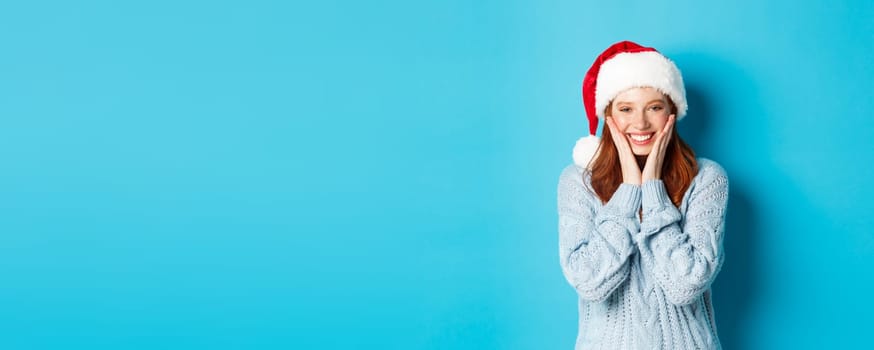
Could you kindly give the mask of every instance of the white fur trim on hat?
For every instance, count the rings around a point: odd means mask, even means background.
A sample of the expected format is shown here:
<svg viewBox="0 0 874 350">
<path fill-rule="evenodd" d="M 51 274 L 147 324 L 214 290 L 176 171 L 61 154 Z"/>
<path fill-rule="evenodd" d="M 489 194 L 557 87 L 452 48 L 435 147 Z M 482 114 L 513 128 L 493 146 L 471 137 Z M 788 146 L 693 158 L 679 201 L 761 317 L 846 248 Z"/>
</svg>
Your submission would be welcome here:
<svg viewBox="0 0 874 350">
<path fill-rule="evenodd" d="M 669 59 L 655 51 L 644 51 L 646 52 L 620 53 L 603 63 L 598 74 L 595 95 L 595 109 L 599 118 L 603 119 L 606 107 L 618 94 L 628 89 L 636 87 L 652 87 L 669 96 L 677 108 L 677 120 L 683 119 L 688 108 L 682 76 L 676 65 Z"/>
<path fill-rule="evenodd" d="M 573 155 L 574 163 L 580 168 L 588 168 L 590 164 L 591 160 L 593 160 L 597 153 L 600 142 L 600 137 L 593 135 L 578 138 L 573 150 Z"/>
</svg>

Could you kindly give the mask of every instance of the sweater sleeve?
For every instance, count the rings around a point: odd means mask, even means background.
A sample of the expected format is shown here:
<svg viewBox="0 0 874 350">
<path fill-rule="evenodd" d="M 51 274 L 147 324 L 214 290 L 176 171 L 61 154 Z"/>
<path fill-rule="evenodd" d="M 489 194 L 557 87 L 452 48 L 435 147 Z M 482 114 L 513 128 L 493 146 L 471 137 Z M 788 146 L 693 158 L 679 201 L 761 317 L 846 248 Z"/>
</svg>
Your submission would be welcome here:
<svg viewBox="0 0 874 350">
<path fill-rule="evenodd" d="M 639 222 L 636 214 L 640 207 L 640 186 L 622 184 L 607 203 L 600 210 L 596 210 L 600 200 L 584 185 L 581 173 L 573 166 L 569 166 L 561 175 L 558 188 L 559 240 L 560 262 L 564 276 L 583 299 L 594 301 L 600 301 L 606 298 L 628 277 L 630 269 L 630 257 L 634 251 L 631 234 L 639 231 Z"/>
<path fill-rule="evenodd" d="M 690 304 L 708 288 L 720 270 L 724 257 L 722 247 L 725 217 L 728 195 L 728 181 L 723 169 L 715 163 L 710 163 L 706 168 L 702 167 L 701 179 L 696 185 L 689 199 L 685 220 L 682 220 L 681 214 L 671 201 L 661 180 L 649 180 L 642 185 L 643 207 L 641 231 L 633 237 L 640 253 L 643 268 L 652 275 L 663 290 L 669 302 L 678 305 Z"/>
</svg>

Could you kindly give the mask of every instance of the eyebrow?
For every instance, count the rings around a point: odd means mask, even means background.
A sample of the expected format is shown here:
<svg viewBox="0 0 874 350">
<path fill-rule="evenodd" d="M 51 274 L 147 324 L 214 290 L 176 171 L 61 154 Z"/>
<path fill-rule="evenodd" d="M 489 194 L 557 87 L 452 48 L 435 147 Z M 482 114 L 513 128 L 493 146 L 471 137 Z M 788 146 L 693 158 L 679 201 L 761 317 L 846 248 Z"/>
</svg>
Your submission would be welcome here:
<svg viewBox="0 0 874 350">
<path fill-rule="evenodd" d="M 654 99 L 644 104 L 646 105 L 650 104 L 654 102 L 660 102 L 664 103 L 665 101 L 661 99 Z M 618 105 L 623 104 L 633 104 L 633 102 L 625 101 L 616 101 L 617 106 Z"/>
</svg>

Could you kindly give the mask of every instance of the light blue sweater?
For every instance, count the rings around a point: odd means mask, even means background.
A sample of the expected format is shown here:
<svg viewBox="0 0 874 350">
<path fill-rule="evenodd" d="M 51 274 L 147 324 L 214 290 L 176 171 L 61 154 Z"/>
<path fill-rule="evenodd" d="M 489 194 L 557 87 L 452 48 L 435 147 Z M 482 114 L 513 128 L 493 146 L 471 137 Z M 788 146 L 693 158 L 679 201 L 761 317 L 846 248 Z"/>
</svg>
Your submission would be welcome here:
<svg viewBox="0 0 874 350">
<path fill-rule="evenodd" d="M 590 172 L 571 164 L 561 174 L 558 189 L 559 239 L 560 263 L 565 277 L 578 293 L 579 328 L 575 349 L 720 349 L 711 301 L 710 287 L 723 262 L 723 234 L 729 184 L 724 171 L 716 162 L 699 158 L 699 171 L 684 196 L 679 209 L 673 205 L 661 180 L 650 180 L 641 185 L 622 184 L 607 203 L 602 204 L 590 186 Z"/>
</svg>

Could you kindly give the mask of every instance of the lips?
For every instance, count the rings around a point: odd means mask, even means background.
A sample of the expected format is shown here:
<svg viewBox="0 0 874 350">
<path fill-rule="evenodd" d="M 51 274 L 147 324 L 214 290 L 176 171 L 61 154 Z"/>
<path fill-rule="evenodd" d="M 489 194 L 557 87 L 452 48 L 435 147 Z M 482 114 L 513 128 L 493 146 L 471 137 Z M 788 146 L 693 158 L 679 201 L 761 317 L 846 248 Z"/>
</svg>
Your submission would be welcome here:
<svg viewBox="0 0 874 350">
<path fill-rule="evenodd" d="M 639 145 L 646 145 L 652 142 L 654 138 L 655 133 L 630 133 L 626 135 L 632 144 Z"/>
</svg>

